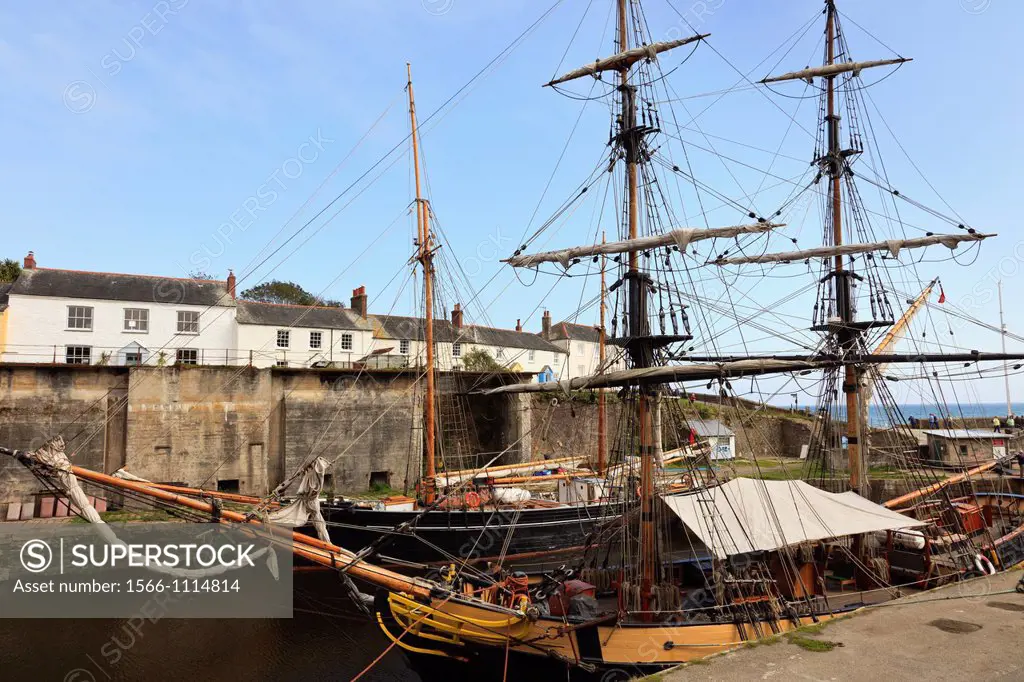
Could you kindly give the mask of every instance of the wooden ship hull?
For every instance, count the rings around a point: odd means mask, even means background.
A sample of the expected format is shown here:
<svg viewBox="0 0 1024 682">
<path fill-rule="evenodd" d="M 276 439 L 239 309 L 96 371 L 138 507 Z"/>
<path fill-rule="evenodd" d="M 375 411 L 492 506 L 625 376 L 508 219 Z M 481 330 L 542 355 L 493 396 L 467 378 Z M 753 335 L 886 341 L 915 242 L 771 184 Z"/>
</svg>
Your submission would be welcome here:
<svg viewBox="0 0 1024 682">
<path fill-rule="evenodd" d="M 360 508 L 352 505 L 325 505 L 321 507 L 332 542 L 343 547 L 364 547 L 383 541 L 377 562 L 388 565 L 427 569 L 448 564 L 455 558 L 477 566 L 500 562 L 507 568 L 531 572 L 549 570 L 582 553 L 589 539 L 601 524 L 621 514 L 621 503 L 596 503 L 525 509 L 507 508 L 435 510 L 431 511 L 395 511 Z M 415 521 L 415 534 L 399 534 L 393 529 Z"/>
</svg>

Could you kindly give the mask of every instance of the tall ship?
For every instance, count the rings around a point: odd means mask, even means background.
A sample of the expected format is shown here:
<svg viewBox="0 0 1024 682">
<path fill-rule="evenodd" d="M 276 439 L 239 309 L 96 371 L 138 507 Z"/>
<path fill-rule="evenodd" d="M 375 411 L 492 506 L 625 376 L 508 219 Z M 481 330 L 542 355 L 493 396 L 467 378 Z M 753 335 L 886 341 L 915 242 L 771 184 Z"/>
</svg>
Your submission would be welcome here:
<svg viewBox="0 0 1024 682">
<path fill-rule="evenodd" d="M 511 383 L 480 389 L 481 395 L 596 395 L 603 410 L 612 395 L 617 408 L 588 476 L 598 490 L 596 498 L 535 508 L 509 497 L 468 509 L 469 483 L 492 462 L 455 475 L 436 471 L 432 297 L 433 253 L 429 205 L 417 189 L 418 261 L 424 278 L 427 351 L 424 470 L 418 503 L 402 511 L 362 509 L 321 501 L 325 461 L 310 460 L 265 499 L 240 500 L 249 510 L 222 509 L 202 491 L 178 491 L 72 466 L 59 438 L 32 452 L 2 448 L 68 497 L 86 519 L 100 523 L 79 482 L 185 512 L 193 520 L 312 529 L 286 533 L 298 557 L 339 573 L 351 595 L 374 592 L 369 612 L 395 647 L 421 660 L 532 659 L 568 670 L 649 672 L 815 624 L 931 586 L 1012 567 L 1024 559 L 1021 497 L 986 484 L 1011 451 L 968 461 L 958 448 L 943 462 L 918 437 L 955 438 L 952 409 L 931 430 L 914 429 L 888 388 L 906 370 L 955 405 L 953 368 L 1001 372 L 1024 355 L 926 347 L 898 352 L 936 289 L 935 273 L 921 274 L 924 253 L 961 254 L 996 236 L 902 194 L 873 162 L 865 76 L 892 72 L 910 60 L 899 55 L 864 61 L 849 47 L 837 2 L 830 0 L 794 36 L 821 33 L 822 62 L 746 84 L 772 98 L 800 85 L 818 110 L 809 165 L 780 205 L 765 213 L 699 180 L 687 157 L 672 156 L 682 125 L 662 105 L 680 99 L 668 83 L 687 69 L 685 53 L 711 48 L 708 33 L 658 41 L 639 0 L 608 0 L 616 31 L 610 54 L 548 81 L 547 88 L 607 104 L 612 116 L 605 155 L 564 206 L 505 261 L 510 267 L 558 279 L 585 270 L 611 282 L 598 295 L 603 346 L 624 358 L 626 367 L 559 381 Z M 750 382 L 767 402 L 801 384 L 817 398 L 804 455 L 793 476 L 725 466 L 691 443 L 695 426 L 704 419 L 689 394 L 700 389 L 739 411 L 763 409 L 737 401 L 740 382 Z M 814 302 L 797 327 L 769 305 L 736 305 L 738 277 L 800 279 Z M 546 251 L 532 248 L 580 202 L 596 196 L 605 210 L 582 244 Z M 764 334 L 789 346 L 779 352 L 729 352 L 717 340 L 730 327 Z M 915 227 L 902 216 L 870 209 L 859 187 L 867 183 L 892 206 L 911 206 L 947 231 Z M 456 548 L 495 529 L 507 543 L 484 565 L 466 559 Z M 510 558 L 566 548 L 572 549 L 536 578 L 524 574 Z M 884 469 L 901 477 L 900 493 L 880 498 L 872 489 L 871 472 Z M 804 249 L 788 221 L 801 211 L 814 216 L 814 244 Z M 414 548 L 442 544 L 443 565 L 419 576 L 429 561 Z M 682 199 L 689 191 L 704 225 L 691 228 Z M 702 295 L 707 281 L 726 282 L 724 301 Z M 381 563 L 389 544 L 401 541 L 405 556 Z M 887 429 L 868 417 L 878 404 L 891 420 Z M 736 217 L 723 227 L 711 223 L 711 214 Z M 584 96 L 570 89 L 581 82 L 592 86 Z M 416 143 L 415 107 L 410 86 L 414 150 Z"/>
</svg>

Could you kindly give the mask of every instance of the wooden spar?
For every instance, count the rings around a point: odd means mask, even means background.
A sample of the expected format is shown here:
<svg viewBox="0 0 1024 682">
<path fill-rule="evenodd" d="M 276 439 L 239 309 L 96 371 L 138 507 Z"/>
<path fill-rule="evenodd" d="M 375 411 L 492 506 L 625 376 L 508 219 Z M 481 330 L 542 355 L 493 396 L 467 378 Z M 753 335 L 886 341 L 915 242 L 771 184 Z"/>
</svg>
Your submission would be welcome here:
<svg viewBox="0 0 1024 682">
<path fill-rule="evenodd" d="M 336 567 L 341 564 L 354 561 L 348 572 L 353 576 L 390 590 L 411 592 L 422 598 L 429 598 L 431 591 L 429 585 L 359 560 L 352 552 L 292 530 L 291 537 L 295 554 L 326 566 Z M 82 480 L 135 492 L 155 499 L 211 514 L 218 513 L 222 520 L 257 526 L 266 526 L 260 521 L 230 510 L 222 509 L 216 512 L 212 504 L 164 490 L 154 488 L 147 484 L 122 479 L 73 465 L 70 472 Z"/>
<path fill-rule="evenodd" d="M 433 257 L 430 241 L 429 216 L 429 204 L 421 195 L 420 171 L 418 156 L 418 129 L 411 72 L 411 65 L 407 63 L 409 109 L 410 113 L 412 149 L 415 182 L 419 249 L 419 260 L 423 269 L 425 309 L 426 393 L 423 406 L 425 431 L 424 452 L 424 475 L 421 480 L 421 487 L 425 504 L 432 504 L 435 500 L 435 390 L 433 324 L 433 286 L 432 282 L 433 268 Z"/>
<path fill-rule="evenodd" d="M 531 267 L 547 262 L 557 262 L 567 268 L 576 258 L 587 258 L 598 255 L 610 255 L 646 251 L 662 247 L 675 247 L 683 252 L 691 243 L 711 239 L 737 237 L 746 234 L 755 234 L 768 232 L 786 226 L 780 223 L 763 222 L 751 224 L 711 228 L 678 228 L 665 233 L 621 241 L 573 247 L 541 253 L 516 255 L 503 261 L 515 267 Z"/>
<path fill-rule="evenodd" d="M 864 69 L 882 66 L 902 64 L 913 60 L 910 58 L 899 58 L 895 59 L 879 60 L 860 62 L 832 63 L 824 66 L 808 68 L 800 71 L 792 72 L 775 77 L 768 77 L 758 82 L 765 84 L 794 80 L 805 80 L 812 83 L 814 77 L 824 77 L 831 78 L 843 73 L 852 72 L 856 77 Z"/>
<path fill-rule="evenodd" d="M 844 256 L 875 252 L 888 252 L 891 257 L 896 258 L 902 250 L 921 248 L 934 245 L 943 245 L 952 250 L 957 248 L 960 243 L 981 241 L 999 235 L 988 233 L 969 232 L 962 234 L 940 234 L 908 239 L 897 239 L 866 243 L 843 244 L 834 246 L 825 246 L 789 252 L 759 254 L 761 255 L 716 259 L 710 263 L 719 266 L 730 265 L 786 262 L 801 261 L 819 257 L 840 259 Z"/>
<path fill-rule="evenodd" d="M 961 474 L 956 475 L 929 486 L 889 500 L 882 504 L 887 508 L 892 509 L 919 498 L 932 494 L 950 486 L 986 472 L 996 467 L 998 462 L 993 461 L 972 469 Z"/>
<path fill-rule="evenodd" d="M 632 49 L 620 46 L 620 53 L 607 58 L 599 59 L 595 62 L 570 72 L 547 83 L 545 87 L 552 86 L 589 75 L 596 76 L 605 71 L 614 70 L 618 71 L 627 70 L 634 64 L 645 59 L 651 60 L 656 58 L 658 54 L 678 47 L 696 42 L 710 36 L 710 34 L 701 34 L 671 41 L 658 42 Z"/>
<path fill-rule="evenodd" d="M 251 496 L 180 486 L 156 483 L 146 483 L 151 487 L 156 489 L 188 495 L 192 495 L 210 497 L 227 501 L 246 504 L 260 504 L 265 501 L 261 498 Z M 281 505 L 277 502 L 272 502 L 270 506 L 277 507 Z"/>
<path fill-rule="evenodd" d="M 600 477 L 605 475 L 607 453 L 606 444 L 606 391 L 602 388 L 598 394 L 598 408 L 597 469 L 597 473 Z M 601 259 L 600 290 L 599 345 L 599 361 L 602 374 L 604 371 L 606 356 L 606 265 L 607 257 L 602 254 Z M 606 243 L 605 233 L 602 233 L 602 244 Z"/>
</svg>

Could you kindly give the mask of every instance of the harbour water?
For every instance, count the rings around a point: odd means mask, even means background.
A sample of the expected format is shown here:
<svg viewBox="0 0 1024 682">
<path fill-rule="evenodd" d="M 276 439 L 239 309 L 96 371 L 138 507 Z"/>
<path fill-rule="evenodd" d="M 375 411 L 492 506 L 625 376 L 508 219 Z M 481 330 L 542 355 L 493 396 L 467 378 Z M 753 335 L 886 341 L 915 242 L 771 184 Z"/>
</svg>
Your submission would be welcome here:
<svg viewBox="0 0 1024 682">
<path fill-rule="evenodd" d="M 927 422 L 929 415 L 933 414 L 940 418 L 948 416 L 955 420 L 962 419 L 970 419 L 991 418 L 995 416 L 1006 417 L 1006 403 L 965 403 L 941 406 L 934 404 L 901 404 L 897 406 L 899 413 L 905 420 L 912 416 L 920 420 Z M 881 405 L 871 404 L 869 412 L 869 421 L 871 426 L 883 427 L 891 424 L 893 418 Z M 1012 403 L 1011 407 L 1014 414 L 1019 415 L 1024 414 L 1024 403 Z M 845 408 L 840 405 L 837 409 L 838 419 L 844 419 Z"/>
</svg>

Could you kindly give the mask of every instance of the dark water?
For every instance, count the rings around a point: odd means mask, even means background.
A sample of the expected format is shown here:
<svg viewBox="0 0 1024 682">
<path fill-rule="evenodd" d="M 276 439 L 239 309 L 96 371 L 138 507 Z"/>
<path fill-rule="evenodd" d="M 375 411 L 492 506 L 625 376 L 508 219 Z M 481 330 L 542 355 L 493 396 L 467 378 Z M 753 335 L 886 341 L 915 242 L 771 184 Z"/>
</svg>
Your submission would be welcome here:
<svg viewBox="0 0 1024 682">
<path fill-rule="evenodd" d="M 353 680 L 388 648 L 389 642 L 377 626 L 355 609 L 344 595 L 337 577 L 332 573 L 297 573 L 295 577 L 294 618 L 276 620 L 160 620 L 156 622 L 120 620 L 20 620 L 0 618 L 0 681 L 19 680 L 78 682 L 134 682 L 138 680 L 203 682 L 263 680 L 309 682 Z M 592 675 L 576 670 L 570 675 L 562 664 L 540 662 L 536 657 L 510 658 L 506 677 L 503 651 L 496 650 L 464 664 L 434 657 L 411 660 L 396 646 L 360 678 L 360 682 L 467 682 L 499 682 L 506 680 L 616 681 L 628 679 L 641 671 L 603 670 Z"/>
<path fill-rule="evenodd" d="M 377 626 L 356 611 L 342 593 L 336 576 L 329 574 L 295 574 L 295 618 L 288 620 L 162 620 L 155 622 L 104 620 L 24 620 L 0 619 L 0 680 L 64 680 L 68 682 L 104 682 L 146 680 L 302 680 L 308 682 L 352 679 L 386 649 L 389 643 Z M 402 653 L 393 649 L 361 679 L 370 682 L 401 682 L 422 680 Z"/>
</svg>

